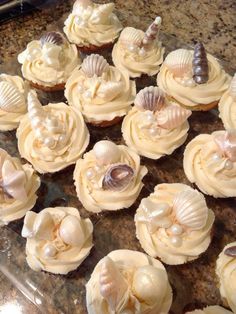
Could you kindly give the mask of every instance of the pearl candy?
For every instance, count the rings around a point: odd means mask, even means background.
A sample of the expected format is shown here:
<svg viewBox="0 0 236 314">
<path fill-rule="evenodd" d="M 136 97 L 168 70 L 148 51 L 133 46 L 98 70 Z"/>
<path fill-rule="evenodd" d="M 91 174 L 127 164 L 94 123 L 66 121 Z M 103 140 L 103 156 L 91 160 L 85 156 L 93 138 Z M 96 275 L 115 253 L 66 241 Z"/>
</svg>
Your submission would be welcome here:
<svg viewBox="0 0 236 314">
<path fill-rule="evenodd" d="M 215 153 L 214 155 L 213 153 L 212 160 L 216 162 L 217 162 L 221 160 L 221 156 L 217 153 Z"/>
<path fill-rule="evenodd" d="M 91 168 L 90 168 L 86 171 L 86 175 L 89 180 L 91 180 L 95 175 L 95 173 L 93 169 Z"/>
<path fill-rule="evenodd" d="M 48 243 L 48 244 L 45 245 L 43 249 L 43 253 L 45 258 L 50 258 L 54 257 L 57 253 L 57 250 L 53 244 Z"/>
<path fill-rule="evenodd" d="M 158 129 L 156 128 L 151 128 L 149 131 L 150 135 L 154 136 L 158 134 Z"/>
<path fill-rule="evenodd" d="M 171 233 L 174 235 L 178 235 L 182 234 L 183 230 L 182 226 L 178 225 L 179 224 L 174 224 L 170 229 Z"/>
<path fill-rule="evenodd" d="M 227 170 L 231 170 L 233 167 L 233 163 L 229 160 L 228 159 L 225 163 L 224 168 Z"/>
<path fill-rule="evenodd" d="M 181 237 L 175 236 L 174 236 L 170 238 L 171 242 L 173 245 L 173 246 L 178 247 L 180 247 L 182 245 L 182 241 Z"/>
<path fill-rule="evenodd" d="M 139 55 L 142 57 L 146 55 L 146 51 L 143 46 L 139 51 Z"/>
<path fill-rule="evenodd" d="M 120 158 L 121 153 L 117 145 L 110 141 L 104 140 L 105 141 L 101 141 L 95 144 L 93 150 L 95 157 L 99 166 L 104 165 L 113 164 L 117 162 Z"/>
<path fill-rule="evenodd" d="M 44 144 L 45 145 L 50 148 L 54 146 L 55 144 L 55 140 L 54 139 L 50 137 L 46 137 L 43 142 Z"/>
</svg>

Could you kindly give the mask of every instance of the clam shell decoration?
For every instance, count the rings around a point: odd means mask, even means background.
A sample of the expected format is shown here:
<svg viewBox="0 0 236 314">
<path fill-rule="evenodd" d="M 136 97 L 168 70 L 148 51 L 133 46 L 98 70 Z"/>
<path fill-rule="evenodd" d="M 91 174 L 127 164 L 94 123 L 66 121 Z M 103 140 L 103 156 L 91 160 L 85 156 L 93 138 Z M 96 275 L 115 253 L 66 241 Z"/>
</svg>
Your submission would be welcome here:
<svg viewBox="0 0 236 314">
<path fill-rule="evenodd" d="M 230 257 L 236 257 L 236 246 L 231 246 L 229 247 L 224 250 L 224 254 Z"/>
<path fill-rule="evenodd" d="M 183 226 L 192 230 L 198 230 L 204 227 L 206 224 L 208 216 L 208 209 L 203 195 L 195 190 L 190 190 L 188 189 L 181 192 L 174 198 L 173 205 L 173 210 L 175 214 L 177 220 L 179 224 Z"/>
<path fill-rule="evenodd" d="M 168 68 L 171 73 L 175 76 L 180 77 L 184 76 L 184 74 L 190 72 L 192 69 L 192 56 L 189 50 L 183 49 L 179 49 L 174 51 L 173 51 L 167 55 L 166 59 L 165 59 L 164 63 Z"/>
<path fill-rule="evenodd" d="M 236 98 L 236 73 L 235 73 L 232 79 L 229 90 L 230 95 L 234 98 Z"/>
<path fill-rule="evenodd" d="M 81 247 L 83 244 L 85 239 L 84 238 L 84 233 L 81 224 L 79 220 L 76 216 L 70 215 L 64 218 L 61 223 L 59 230 L 59 234 L 62 240 L 67 244 L 72 246 Z"/>
<path fill-rule="evenodd" d="M 174 106 L 170 105 L 171 106 L 168 106 L 162 110 L 158 112 L 157 118 L 157 122 L 161 127 L 166 129 L 170 129 L 170 130 L 182 125 L 188 118 L 191 114 L 192 112 L 179 106 L 173 105 Z"/>
<path fill-rule="evenodd" d="M 23 94 L 21 94 L 17 88 L 12 84 L 8 82 L 4 81 L 0 82 L 0 109 L 7 112 L 20 113 L 24 113 L 26 110 L 26 102 Z"/>
<path fill-rule="evenodd" d="M 58 32 L 52 31 L 53 32 L 48 32 L 43 35 L 40 39 L 41 46 L 42 46 L 46 43 L 49 43 L 54 44 L 59 46 L 63 44 L 65 39 L 63 35 L 62 34 Z"/>
<path fill-rule="evenodd" d="M 131 167 L 126 164 L 118 164 L 110 167 L 106 173 L 105 173 L 102 185 L 104 190 L 109 190 L 118 191 L 122 190 L 127 187 L 133 178 L 134 176 L 134 171 Z"/>
<path fill-rule="evenodd" d="M 135 106 L 137 106 L 139 110 L 149 110 L 154 112 L 160 110 L 165 104 L 165 96 L 163 92 L 157 87 L 150 86 L 143 89 L 137 94 L 134 102 Z"/>
<path fill-rule="evenodd" d="M 105 58 L 104 57 L 97 54 L 93 54 L 85 58 L 84 60 L 81 67 L 84 73 L 90 78 L 94 76 L 95 75 L 99 77 L 102 76 L 103 73 L 108 71 L 109 69 L 109 65 Z"/>
<path fill-rule="evenodd" d="M 143 36 L 141 31 L 132 27 L 126 27 L 121 33 L 119 40 L 122 45 L 126 47 L 136 46 L 137 47 L 141 46 L 141 41 L 142 43 Z"/>
</svg>

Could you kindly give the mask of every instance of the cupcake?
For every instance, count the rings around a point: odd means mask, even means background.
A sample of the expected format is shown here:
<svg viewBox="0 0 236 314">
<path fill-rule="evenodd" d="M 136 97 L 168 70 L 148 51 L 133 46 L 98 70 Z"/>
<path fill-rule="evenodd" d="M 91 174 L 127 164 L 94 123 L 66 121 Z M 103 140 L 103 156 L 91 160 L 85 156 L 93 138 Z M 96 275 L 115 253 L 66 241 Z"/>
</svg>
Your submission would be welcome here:
<svg viewBox="0 0 236 314">
<path fill-rule="evenodd" d="M 224 308 L 220 306 L 208 306 L 201 310 L 195 310 L 190 312 L 186 312 L 186 314 L 233 314 L 232 312 L 227 310 Z"/>
<path fill-rule="evenodd" d="M 123 145 L 117 145 L 109 141 L 100 141 L 95 144 L 93 149 L 77 161 L 74 173 L 74 177 L 77 195 L 82 204 L 88 211 L 96 213 L 106 210 L 112 211 L 130 207 L 136 200 L 143 186 L 142 179 L 147 173 L 146 167 L 140 165 L 140 158 L 134 151 Z"/>
<path fill-rule="evenodd" d="M 134 102 L 135 106 L 128 113 L 123 121 L 122 128 L 123 137 L 127 145 L 134 150 L 140 155 L 153 159 L 158 159 L 165 155 L 170 155 L 173 151 L 184 143 L 188 134 L 189 125 L 187 119 L 191 115 L 191 111 L 183 108 L 172 101 L 169 102 L 162 91 L 157 87 L 150 86 L 143 89 L 137 95 Z"/>
<path fill-rule="evenodd" d="M 222 298 L 225 303 L 225 305 L 230 307 L 232 309 L 233 313 L 236 313 L 236 297 L 235 299 L 236 293 L 236 242 L 234 242 L 227 245 L 219 256 L 217 260 L 216 267 L 216 273 L 218 277 L 220 292 Z"/>
<path fill-rule="evenodd" d="M 125 114 L 130 110 L 136 94 L 136 83 L 130 80 L 127 72 L 123 72 L 116 68 L 109 65 L 103 57 L 98 55 L 92 54 L 83 61 L 81 68 L 76 68 L 66 83 L 65 96 L 67 98 L 69 105 L 78 108 L 84 116 L 86 122 L 90 123 L 96 126 L 104 127 L 112 125 L 120 121 Z"/>
<path fill-rule="evenodd" d="M 111 252 L 99 261 L 94 270 L 89 281 L 86 285 L 86 301 L 88 314 L 104 314 L 123 313 L 131 314 L 135 313 L 142 314 L 168 314 L 172 301 L 172 291 L 168 279 L 167 273 L 161 262 L 149 257 L 145 254 L 137 251 L 125 250 L 117 250 Z"/>
<path fill-rule="evenodd" d="M 146 32 L 132 27 L 127 27 L 122 31 L 120 36 L 118 42 L 114 45 L 112 53 L 112 57 L 114 65 L 122 71 L 127 71 L 130 77 L 135 78 L 140 77 L 143 75 L 153 76 L 159 71 L 160 67 L 159 67 L 163 61 L 164 49 L 161 43 L 158 39 L 159 32 L 161 24 L 161 18 L 157 17 L 153 23 L 149 26 Z"/>
<path fill-rule="evenodd" d="M 202 43 L 197 43 L 194 49 L 194 51 L 185 49 L 178 49 L 168 54 L 161 68 L 157 78 L 157 84 L 170 98 L 175 100 L 184 107 L 191 110 L 199 110 L 206 111 L 216 107 L 221 97 L 228 87 L 229 86 L 230 76 L 226 74 L 216 58 L 211 55 L 206 53 L 205 49 Z"/>
<path fill-rule="evenodd" d="M 188 179 L 191 183 L 195 183 L 202 192 L 217 198 L 220 197 L 236 197 L 236 130 L 231 130 L 229 131 L 217 131 L 210 134 L 201 134 L 195 137 L 186 147 L 184 154 L 184 159 L 183 164 L 185 173 Z"/>
<path fill-rule="evenodd" d="M 28 86 L 19 76 L 13 76 L 5 74 L 1 74 L 0 77 L 0 131 L 8 131 L 13 130 L 17 128 L 21 119 L 27 111 L 26 94 L 27 96 Z"/>
<path fill-rule="evenodd" d="M 47 208 L 38 213 L 30 211 L 25 217 L 22 232 L 22 236 L 27 238 L 26 247 L 26 259 L 29 267 L 35 271 L 46 271 L 51 273 L 64 275 L 78 268 L 83 261 L 88 256 L 93 245 L 92 240 L 93 226 L 90 219 L 82 219 L 77 209 L 72 207 L 56 207 L 54 208 Z"/>
<path fill-rule="evenodd" d="M 74 4 L 72 12 L 68 17 L 65 22 L 64 31 L 67 37 L 70 42 L 77 45 L 78 49 L 83 52 L 88 53 L 110 47 L 119 35 L 119 34 L 122 29 L 122 25 L 117 17 L 113 12 L 114 8 L 114 3 L 98 4 L 94 3 L 90 0 L 77 0 Z"/>
<path fill-rule="evenodd" d="M 83 154 L 89 142 L 89 133 L 85 124 L 82 116 L 78 109 L 70 107 L 63 103 L 53 104 L 49 104 L 46 106 L 42 106 L 38 99 L 35 90 L 28 93 L 28 113 L 21 121 L 16 134 L 18 141 L 18 149 L 22 158 L 24 158 L 31 163 L 36 170 L 40 173 L 53 173 L 61 170 L 75 163 L 79 157 Z"/>
<path fill-rule="evenodd" d="M 19 159 L 11 156 L 4 150 L 0 148 L 0 225 L 7 225 L 8 223 L 21 218 L 25 215 L 27 211 L 34 207 L 37 197 L 36 193 L 39 188 L 40 184 L 40 179 L 35 173 L 31 165 L 27 164 L 22 165 Z"/>
<path fill-rule="evenodd" d="M 203 195 L 199 192 L 184 184 L 160 184 L 155 187 L 155 191 L 148 197 L 143 199 L 135 215 L 136 235 L 139 240 L 142 247 L 146 253 L 153 257 L 157 257 L 167 264 L 172 265 L 176 265 L 183 264 L 196 259 L 204 252 L 206 251 L 211 241 L 211 231 L 215 217 L 213 211 L 208 208 Z"/>
<path fill-rule="evenodd" d="M 235 74 L 228 89 L 222 96 L 219 103 L 219 115 L 224 125 L 225 129 L 236 129 L 236 72 Z"/>
<path fill-rule="evenodd" d="M 24 51 L 18 55 L 18 62 L 23 65 L 21 69 L 24 78 L 28 80 L 33 87 L 45 91 L 56 91 L 63 90 L 67 80 L 74 68 L 81 63 L 76 46 L 69 43 L 60 32 L 48 32 L 41 37 L 40 40 L 35 40 L 29 43 Z"/>
</svg>

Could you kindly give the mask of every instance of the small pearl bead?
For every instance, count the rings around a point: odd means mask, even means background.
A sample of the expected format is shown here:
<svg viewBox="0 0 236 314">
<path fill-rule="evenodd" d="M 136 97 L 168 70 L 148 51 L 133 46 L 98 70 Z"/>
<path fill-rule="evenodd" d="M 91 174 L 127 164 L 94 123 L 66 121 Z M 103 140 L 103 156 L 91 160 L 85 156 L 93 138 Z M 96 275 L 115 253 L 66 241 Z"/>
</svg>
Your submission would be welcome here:
<svg viewBox="0 0 236 314">
<path fill-rule="evenodd" d="M 55 142 L 53 138 L 49 137 L 48 137 L 44 139 L 44 143 L 47 147 L 51 147 L 56 144 L 55 143 Z"/>
<path fill-rule="evenodd" d="M 100 171 L 101 167 L 97 165 L 94 167 L 94 169 L 96 172 Z"/>
<path fill-rule="evenodd" d="M 91 98 L 91 91 L 87 90 L 89 91 L 87 91 L 84 93 L 84 97 L 89 98 Z"/>
<path fill-rule="evenodd" d="M 172 237 L 171 238 L 171 243 L 176 247 L 180 247 L 182 244 L 182 239 L 180 237 L 176 236 Z"/>
<path fill-rule="evenodd" d="M 217 161 L 216 162 L 220 160 L 221 160 L 221 156 L 219 154 L 215 153 L 215 155 L 214 153 L 212 157 L 213 161 Z"/>
<path fill-rule="evenodd" d="M 146 117 L 149 122 L 153 122 L 154 120 L 154 116 L 152 112 L 148 112 L 147 114 L 146 112 Z"/>
<path fill-rule="evenodd" d="M 186 86 L 191 87 L 195 85 L 193 80 L 191 79 L 187 79 L 185 82 L 185 84 Z"/>
<path fill-rule="evenodd" d="M 75 23 L 78 24 L 82 23 L 81 22 L 81 18 L 77 16 L 75 19 Z"/>
<path fill-rule="evenodd" d="M 78 84 L 77 87 L 78 92 L 82 92 L 83 91 L 83 87 L 82 86 Z"/>
<path fill-rule="evenodd" d="M 86 175 L 89 180 L 93 178 L 95 175 L 95 173 L 93 169 L 91 168 L 87 170 Z"/>
<path fill-rule="evenodd" d="M 45 257 L 47 258 L 54 257 L 56 255 L 57 251 L 55 247 L 51 244 L 48 244 L 44 246 L 43 252 Z"/>
<path fill-rule="evenodd" d="M 128 48 L 130 52 L 135 52 L 136 48 L 137 47 L 131 46 L 128 47 Z"/>
<path fill-rule="evenodd" d="M 35 129 L 34 132 L 36 137 L 39 138 L 43 138 L 43 133 L 41 129 L 39 128 L 37 129 Z"/>
<path fill-rule="evenodd" d="M 60 142 L 64 142 L 66 138 L 66 135 L 65 134 L 61 134 L 58 138 L 59 143 Z"/>
<path fill-rule="evenodd" d="M 150 134 L 153 135 L 157 135 L 158 133 L 158 132 L 157 128 L 151 128 L 149 131 Z"/>
<path fill-rule="evenodd" d="M 175 235 L 179 235 L 182 234 L 183 230 L 182 226 L 178 225 L 179 224 L 174 224 L 170 229 L 171 233 Z"/>
<path fill-rule="evenodd" d="M 139 55 L 141 56 L 145 56 L 146 54 L 146 52 L 144 48 L 141 48 L 139 51 Z"/>
<path fill-rule="evenodd" d="M 231 170 L 233 167 L 233 163 L 229 160 L 228 159 L 225 163 L 224 168 L 227 170 Z"/>
</svg>

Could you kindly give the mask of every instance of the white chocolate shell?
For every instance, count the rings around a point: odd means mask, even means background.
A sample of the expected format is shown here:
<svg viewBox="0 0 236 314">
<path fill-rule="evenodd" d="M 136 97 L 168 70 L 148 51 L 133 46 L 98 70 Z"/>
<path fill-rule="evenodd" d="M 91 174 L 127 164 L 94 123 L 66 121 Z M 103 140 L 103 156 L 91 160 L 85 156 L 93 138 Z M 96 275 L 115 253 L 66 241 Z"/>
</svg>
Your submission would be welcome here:
<svg viewBox="0 0 236 314">
<path fill-rule="evenodd" d="M 73 7 L 73 11 L 71 11 L 75 14 L 81 14 L 81 8 L 86 8 L 93 5 L 93 2 L 90 0 L 76 0 L 74 3 Z"/>
<path fill-rule="evenodd" d="M 233 98 L 236 98 L 236 73 L 235 73 L 232 79 L 229 90 L 230 94 Z"/>
<path fill-rule="evenodd" d="M 190 190 L 188 189 L 183 191 L 176 195 L 173 202 L 173 210 L 175 214 L 177 220 L 179 224 L 191 230 L 198 230 L 204 227 L 206 224 L 208 216 L 208 209 L 203 195 L 195 190 Z"/>
<path fill-rule="evenodd" d="M 226 157 L 232 162 L 236 162 L 236 130 L 232 129 L 233 130 L 228 130 L 222 133 L 218 134 L 219 133 L 215 134 L 213 132 L 213 136 L 215 143 L 216 143 L 223 154 Z"/>
<path fill-rule="evenodd" d="M 101 84 L 97 92 L 98 96 L 105 99 L 113 99 L 119 94 L 122 92 L 124 85 L 122 82 L 105 82 Z"/>
<path fill-rule="evenodd" d="M 119 40 L 122 45 L 126 47 L 130 47 L 134 46 L 139 47 L 141 44 L 143 37 L 143 35 L 141 31 L 132 27 L 127 27 L 121 32 Z"/>
<path fill-rule="evenodd" d="M 4 81 L 0 82 L 0 109 L 7 112 L 20 113 L 24 113 L 26 110 L 26 102 L 23 94 L 19 92 L 19 90 L 12 84 L 8 82 Z"/>
<path fill-rule="evenodd" d="M 102 76 L 103 73 L 108 71 L 109 69 L 109 65 L 105 58 L 103 56 L 96 54 L 91 54 L 91 55 L 85 58 L 83 62 L 81 67 L 84 73 L 90 78 L 94 76 L 95 75 L 99 77 Z"/>
<path fill-rule="evenodd" d="M 53 219 L 50 213 L 46 212 L 43 211 L 36 215 L 33 227 L 34 235 L 37 239 L 44 240 L 52 240 L 53 238 L 53 230 L 55 226 L 54 220 Z"/>
<path fill-rule="evenodd" d="M 81 224 L 79 220 L 76 216 L 70 215 L 68 216 L 67 216 L 63 219 L 59 228 L 59 234 L 64 243 L 65 243 L 72 246 L 81 247 L 83 244 L 85 239 L 84 238 L 84 233 Z"/>
<path fill-rule="evenodd" d="M 63 35 L 59 32 L 51 31 L 52 32 L 48 32 L 41 36 L 40 41 L 42 47 L 45 43 L 49 43 L 60 46 L 61 45 L 63 44 L 65 39 Z"/>
<path fill-rule="evenodd" d="M 119 161 L 121 154 L 121 153 L 118 146 L 112 142 L 110 141 L 104 140 L 98 142 L 94 145 L 93 150 L 96 160 L 99 165 L 104 165 L 113 164 Z"/>
<path fill-rule="evenodd" d="M 163 92 L 157 87 L 151 86 L 147 87 L 146 87 L 139 92 L 136 96 L 134 103 L 136 107 L 140 110 L 158 111 L 159 110 L 165 105 L 165 96 Z"/>
<path fill-rule="evenodd" d="M 24 224 L 21 233 L 22 237 L 28 238 L 32 238 L 34 235 L 34 230 L 33 230 L 35 219 L 37 215 L 36 213 L 32 211 L 28 211 L 25 216 L 24 220 Z"/>
<path fill-rule="evenodd" d="M 174 106 L 170 105 L 171 106 L 168 106 L 159 112 L 158 113 L 157 118 L 157 122 L 162 128 L 169 129 L 173 129 L 178 127 L 182 125 L 188 118 L 191 114 L 192 112 L 179 106 L 173 105 Z"/>
<path fill-rule="evenodd" d="M 106 4 L 101 4 L 93 10 L 93 11 L 92 15 L 90 19 L 94 21 L 92 22 L 98 23 L 101 19 L 101 21 L 109 17 L 111 14 L 114 8 L 114 3 L 104 3 Z"/>
<path fill-rule="evenodd" d="M 169 71 L 173 73 L 174 76 L 181 77 L 186 73 L 187 73 L 192 70 L 192 59 L 193 59 L 192 55 L 189 50 L 183 49 L 178 49 L 174 51 L 173 51 L 167 55 L 166 60 L 165 58 L 164 64 L 168 67 Z"/>
</svg>

